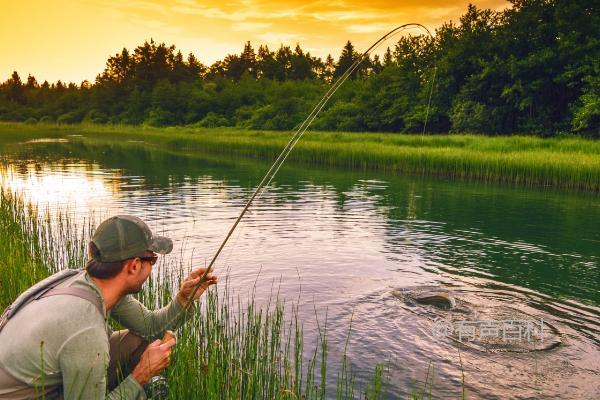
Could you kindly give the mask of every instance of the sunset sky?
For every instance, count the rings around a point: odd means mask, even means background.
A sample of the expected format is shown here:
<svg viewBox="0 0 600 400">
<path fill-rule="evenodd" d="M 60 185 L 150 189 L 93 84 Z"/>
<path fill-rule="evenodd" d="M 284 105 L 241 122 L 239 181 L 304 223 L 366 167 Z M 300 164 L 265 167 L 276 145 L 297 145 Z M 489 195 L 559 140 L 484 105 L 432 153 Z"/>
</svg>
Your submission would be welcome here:
<svg viewBox="0 0 600 400">
<path fill-rule="evenodd" d="M 281 43 L 293 46 L 298 43 L 313 55 L 324 57 L 330 52 L 336 58 L 347 39 L 351 40 L 358 50 L 363 50 L 384 33 L 399 25 L 410 22 L 418 22 L 433 30 L 444 22 L 458 19 L 466 10 L 469 0 L 398 0 L 394 1 L 376 0 L 289 1 L 211 0 L 142 0 L 136 1 L 102 0 L 30 0 L 10 1 L 2 0 L 0 15 L 0 81 L 6 79 L 16 69 L 24 80 L 30 72 L 39 80 L 80 82 L 85 79 L 92 81 L 103 69 L 107 58 L 124 47 L 132 49 L 147 39 L 174 44 L 185 54 L 192 52 L 206 65 L 231 53 L 240 53 L 246 40 L 250 40 L 255 48 L 260 44 L 267 44 L 274 51 Z M 478 7 L 500 10 L 510 5 L 506 0 L 473 0 Z"/>
</svg>

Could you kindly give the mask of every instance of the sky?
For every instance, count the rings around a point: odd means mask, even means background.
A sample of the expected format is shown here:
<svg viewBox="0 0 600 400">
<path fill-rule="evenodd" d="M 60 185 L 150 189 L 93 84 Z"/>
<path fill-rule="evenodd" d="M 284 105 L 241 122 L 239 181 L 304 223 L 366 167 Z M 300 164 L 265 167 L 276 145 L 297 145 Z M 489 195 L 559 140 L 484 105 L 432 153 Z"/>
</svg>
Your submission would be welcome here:
<svg viewBox="0 0 600 400">
<path fill-rule="evenodd" d="M 290 1 L 251 0 L 132 0 L 0 0 L 0 81 L 7 79 L 14 70 L 18 71 L 24 81 L 29 73 L 39 80 L 74 82 L 79 83 L 85 79 L 92 81 L 104 68 L 107 58 L 126 47 L 130 50 L 150 39 L 175 45 L 185 54 L 192 52 L 205 64 L 209 65 L 229 54 L 239 54 L 248 39 L 256 50 L 263 43 L 274 51 L 282 44 L 294 46 L 298 43 L 313 55 L 325 58 L 330 52 L 336 59 L 347 40 L 351 41 L 358 51 L 363 50 L 388 31 L 404 23 L 418 22 L 433 30 L 449 20 L 458 21 L 470 2 L 481 8 L 500 10 L 510 6 L 506 0 L 335 0 L 321 1 L 297 0 Z M 394 47 L 390 40 L 382 46 Z"/>
</svg>

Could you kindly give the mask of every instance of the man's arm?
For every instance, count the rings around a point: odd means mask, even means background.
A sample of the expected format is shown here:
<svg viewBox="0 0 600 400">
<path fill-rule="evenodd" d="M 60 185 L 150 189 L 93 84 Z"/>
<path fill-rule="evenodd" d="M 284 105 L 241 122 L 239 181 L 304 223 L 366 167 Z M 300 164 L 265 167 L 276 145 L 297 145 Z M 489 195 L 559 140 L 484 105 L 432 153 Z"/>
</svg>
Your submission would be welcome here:
<svg viewBox="0 0 600 400">
<path fill-rule="evenodd" d="M 142 387 L 131 374 L 110 393 L 106 394 L 106 373 L 109 360 L 108 349 L 108 343 L 105 332 L 95 327 L 88 327 L 72 334 L 63 345 L 59 353 L 59 361 L 63 382 L 64 400 L 71 400 L 90 399 L 101 400 L 105 399 L 114 400 L 138 400 L 147 399 Z"/>
<path fill-rule="evenodd" d="M 207 275 L 206 279 L 196 293 L 193 299 L 189 299 L 195 285 L 199 282 L 200 276 L 204 273 L 204 269 L 200 268 L 193 271 L 185 280 L 182 284 L 179 291 L 175 297 L 167 306 L 155 311 L 148 310 L 145 306 L 130 295 L 126 296 L 119 301 L 111 311 L 111 316 L 126 328 L 150 341 L 161 338 L 166 329 L 177 330 L 185 321 L 186 317 L 192 313 L 194 301 L 198 299 L 209 286 L 217 283 L 217 278 L 211 274 Z M 191 308 L 189 310 L 183 307 Z"/>
<path fill-rule="evenodd" d="M 169 329 L 174 330 L 178 329 L 184 322 L 188 313 L 191 310 L 185 310 L 178 300 L 174 299 L 166 306 L 160 309 L 153 311 L 149 310 L 131 295 L 128 295 L 120 300 L 111 311 L 111 317 L 132 332 L 150 341 L 161 338 L 165 330 Z"/>
</svg>

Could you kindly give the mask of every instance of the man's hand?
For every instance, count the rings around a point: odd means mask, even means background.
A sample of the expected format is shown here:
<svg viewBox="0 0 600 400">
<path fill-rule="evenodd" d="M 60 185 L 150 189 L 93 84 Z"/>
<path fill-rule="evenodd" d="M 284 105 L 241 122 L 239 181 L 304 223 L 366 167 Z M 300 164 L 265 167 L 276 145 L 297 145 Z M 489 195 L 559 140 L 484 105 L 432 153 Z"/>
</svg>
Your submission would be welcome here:
<svg viewBox="0 0 600 400">
<path fill-rule="evenodd" d="M 133 377 L 142 385 L 144 385 L 154 376 L 158 375 L 169 366 L 170 362 L 171 349 L 176 343 L 174 338 L 162 344 L 160 339 L 155 341 L 148 345 L 148 346 L 142 355 L 139 362 L 132 372 Z"/>
<path fill-rule="evenodd" d="M 216 284 L 218 280 L 216 276 L 212 274 L 208 274 L 205 280 L 200 287 L 191 301 L 190 298 L 195 286 L 200 282 L 200 278 L 206 269 L 202 268 L 196 269 L 186 278 L 181 286 L 177 296 L 176 296 L 181 305 L 185 307 L 190 305 L 194 301 L 198 299 L 205 291 L 210 285 Z"/>
</svg>

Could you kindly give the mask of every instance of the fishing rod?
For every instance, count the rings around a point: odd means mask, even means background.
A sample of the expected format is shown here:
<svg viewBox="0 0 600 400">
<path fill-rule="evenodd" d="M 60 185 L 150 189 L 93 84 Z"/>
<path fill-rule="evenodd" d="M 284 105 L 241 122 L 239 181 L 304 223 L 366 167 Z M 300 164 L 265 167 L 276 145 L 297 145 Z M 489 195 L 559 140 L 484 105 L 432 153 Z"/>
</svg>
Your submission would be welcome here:
<svg viewBox="0 0 600 400">
<path fill-rule="evenodd" d="M 201 276 L 199 281 L 195 286 L 187 301 L 186 305 L 183 309 L 187 309 L 192 302 L 197 292 L 205 281 L 207 275 L 211 272 L 218 257 L 247 211 L 256 198 L 260 198 L 289 155 L 296 144 L 325 105 L 338 89 L 363 61 L 369 58 L 370 54 L 374 50 L 382 43 L 399 32 L 413 27 L 423 29 L 432 39 L 433 37 L 429 30 L 423 25 L 416 23 L 409 23 L 397 27 L 381 37 L 374 43 L 358 58 L 354 62 L 340 77 L 330 88 L 313 109 L 306 119 L 301 124 L 269 169 L 258 185 L 250 198 L 233 224 L 216 252 L 207 268 Z"/>
</svg>

